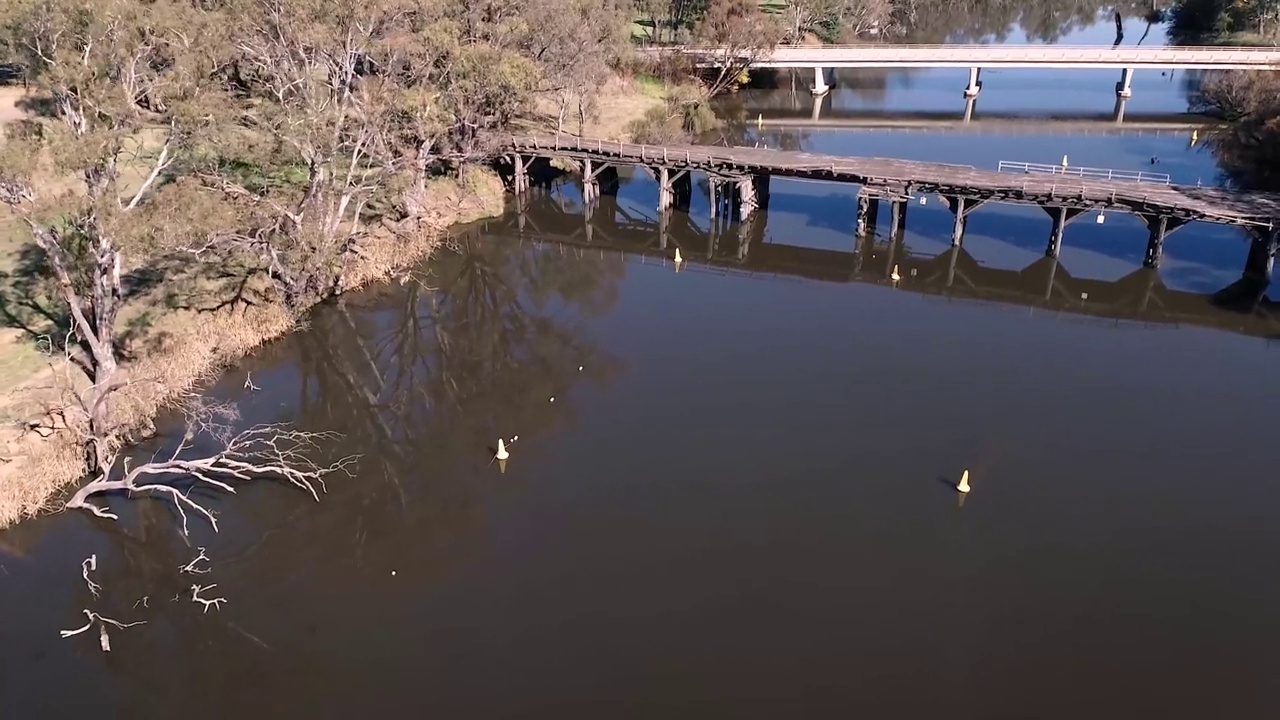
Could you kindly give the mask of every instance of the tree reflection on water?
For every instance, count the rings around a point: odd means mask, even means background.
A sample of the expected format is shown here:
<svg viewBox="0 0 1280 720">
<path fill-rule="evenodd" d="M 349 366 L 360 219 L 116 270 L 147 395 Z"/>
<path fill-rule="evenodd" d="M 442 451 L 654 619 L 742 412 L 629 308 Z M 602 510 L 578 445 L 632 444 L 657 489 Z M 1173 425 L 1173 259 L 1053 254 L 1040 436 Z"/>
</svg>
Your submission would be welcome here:
<svg viewBox="0 0 1280 720">
<path fill-rule="evenodd" d="M 411 594 L 456 562 L 454 544 L 486 522 L 483 496 L 519 490 L 519 475 L 500 476 L 487 448 L 500 436 L 521 435 L 513 464 L 537 455 L 538 441 L 575 416 L 572 386 L 583 381 L 605 382 L 620 366 L 592 343 L 587 323 L 612 307 L 624 269 L 622 257 L 567 253 L 560 248 L 489 238 L 472 228 L 406 282 L 377 287 L 315 312 L 309 328 L 264 354 L 249 370 L 264 393 L 293 398 L 292 420 L 305 429 L 333 430 L 343 435 L 332 455 L 361 454 L 356 478 L 331 481 L 321 504 L 283 487 L 249 486 L 219 503 L 223 531 L 191 542 L 208 545 L 212 572 L 198 577 L 177 572 L 197 552 L 182 543 L 166 505 L 144 501 L 132 502 L 126 522 L 102 525 L 101 571 L 95 578 L 105 587 L 103 604 L 93 605 L 82 588 L 68 605 L 68 618 L 87 606 L 123 620 L 147 619 L 148 624 L 120 632 L 107 656 L 88 640 L 76 652 L 100 658 L 133 709 L 148 716 L 181 703 L 201 708 L 200 716 L 260 710 L 268 700 L 249 691 L 242 698 L 214 692 L 240 683 L 300 698 L 319 683 L 343 682 L 344 664 L 320 653 L 299 652 L 344 631 L 342 618 L 367 613 L 390 592 Z M 189 598 L 191 583 L 216 583 L 228 606 L 205 614 Z M 257 401 L 234 375 L 219 386 L 246 403 L 246 421 L 280 419 L 255 417 Z M 407 569 L 393 592 L 375 585 L 389 580 L 387 567 Z"/>
</svg>

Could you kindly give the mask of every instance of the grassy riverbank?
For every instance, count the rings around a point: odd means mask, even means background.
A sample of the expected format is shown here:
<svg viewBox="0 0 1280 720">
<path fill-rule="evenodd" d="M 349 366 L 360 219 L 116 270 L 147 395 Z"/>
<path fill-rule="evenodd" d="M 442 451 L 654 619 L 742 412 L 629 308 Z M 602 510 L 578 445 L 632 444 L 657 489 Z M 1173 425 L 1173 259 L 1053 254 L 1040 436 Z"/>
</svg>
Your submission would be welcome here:
<svg viewBox="0 0 1280 720">
<path fill-rule="evenodd" d="M 25 322 L 33 307 L 19 307 L 14 298 L 40 303 L 44 298 L 21 297 L 12 289 L 29 278 L 30 263 L 39 258 L 25 228 L 8 212 L 0 209 L 0 269 L 3 273 L 5 327 L 0 335 L 0 517 L 0 529 L 52 506 L 52 499 L 82 479 L 82 438 L 49 411 L 61 406 L 70 380 L 84 384 L 83 376 L 62 358 L 40 351 L 49 344 L 37 336 L 55 331 L 46 318 Z M 148 435 L 155 414 L 258 347 L 295 329 L 298 323 L 268 294 L 251 294 L 252 303 L 223 308 L 191 286 L 191 274 L 165 266 L 162 280 L 128 298 L 119 323 L 136 330 L 127 347 L 129 357 L 124 365 L 130 384 L 116 399 L 138 436 Z M 366 220 L 375 229 L 361 242 L 359 253 L 346 277 L 345 291 L 393 277 L 426 258 L 440 244 L 450 226 L 502 214 L 505 205 L 503 185 L 491 170 L 478 166 L 465 168 L 457 177 L 438 178 L 430 186 L 426 211 L 411 230 L 379 226 L 376 217 Z M 628 140 L 629 125 L 634 119 L 664 105 L 665 87 L 650 80 L 611 78 L 593 117 L 582 128 L 583 135 Z M 543 130 L 555 128 L 555 112 L 550 104 L 541 104 L 519 123 L 523 128 Z M 0 119 L 11 121 L 24 117 L 19 89 L 7 88 L 8 95 L 0 97 Z M 172 258 L 151 258 L 159 266 Z"/>
</svg>

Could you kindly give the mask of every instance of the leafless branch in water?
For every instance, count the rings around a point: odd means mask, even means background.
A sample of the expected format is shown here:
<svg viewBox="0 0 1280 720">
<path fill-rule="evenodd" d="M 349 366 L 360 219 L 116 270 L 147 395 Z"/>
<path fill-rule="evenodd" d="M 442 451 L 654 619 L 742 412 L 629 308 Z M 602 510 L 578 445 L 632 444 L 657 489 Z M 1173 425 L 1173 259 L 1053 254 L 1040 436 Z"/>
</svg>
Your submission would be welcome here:
<svg viewBox="0 0 1280 720">
<path fill-rule="evenodd" d="M 83 613 L 87 618 L 87 622 L 83 626 L 73 630 L 60 630 L 60 637 L 65 639 L 82 633 L 93 627 L 96 622 L 98 626 L 100 646 L 103 652 L 110 652 L 110 643 L 106 625 L 111 625 L 120 629 L 125 629 L 146 623 L 146 621 L 139 621 L 124 623 L 85 609 Z"/>
<path fill-rule="evenodd" d="M 191 587 L 193 602 L 201 603 L 204 607 L 203 612 L 207 613 L 210 606 L 218 609 L 221 603 L 225 603 L 227 599 L 223 597 L 213 598 L 202 598 L 199 593 L 218 587 L 216 584 L 201 586 L 194 583 Z"/>
<path fill-rule="evenodd" d="M 336 433 L 299 431 L 280 424 L 259 425 L 234 434 L 221 419 L 234 411 L 224 406 L 195 402 L 188 410 L 188 430 L 167 460 L 153 458 L 149 463 L 133 466 L 116 451 L 107 455 L 100 475 L 78 490 L 65 506 L 69 508 L 83 508 L 100 517 L 116 520 L 118 515 L 88 500 L 94 494 L 117 491 L 168 496 L 181 516 L 183 536 L 188 535 L 188 510 L 205 517 L 216 532 L 218 528 L 216 513 L 191 495 L 198 488 L 205 487 L 235 494 L 235 481 L 282 480 L 307 492 L 318 502 L 320 493 L 325 491 L 325 478 L 332 473 L 349 474 L 358 456 L 347 456 L 325 466 L 311 458 L 322 450 L 321 446 L 339 438 Z M 223 447 L 218 452 L 202 457 L 185 457 L 199 435 L 209 436 Z"/>
<path fill-rule="evenodd" d="M 210 568 L 197 568 L 196 565 L 202 561 L 211 562 L 206 554 L 206 550 L 203 546 L 198 548 L 199 555 L 188 563 L 180 568 L 180 572 L 186 574 L 206 574 L 210 572 Z"/>
<path fill-rule="evenodd" d="M 82 576 L 94 598 L 100 597 L 101 586 L 90 579 L 89 572 L 96 572 L 97 568 L 97 563 L 96 554 L 82 560 Z"/>
</svg>

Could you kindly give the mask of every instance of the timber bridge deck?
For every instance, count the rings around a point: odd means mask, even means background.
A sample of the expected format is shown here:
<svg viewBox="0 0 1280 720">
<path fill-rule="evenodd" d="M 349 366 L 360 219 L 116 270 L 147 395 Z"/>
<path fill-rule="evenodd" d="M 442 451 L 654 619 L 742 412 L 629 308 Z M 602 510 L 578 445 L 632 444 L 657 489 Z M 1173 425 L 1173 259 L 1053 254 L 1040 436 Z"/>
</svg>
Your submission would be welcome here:
<svg viewBox="0 0 1280 720">
<path fill-rule="evenodd" d="M 658 146 L 564 136 L 511 137 L 505 150 L 529 156 L 666 168 L 673 172 L 700 171 L 728 182 L 751 176 L 773 176 L 857 184 L 881 198 L 905 199 L 918 192 L 966 198 L 975 204 L 990 201 L 1080 210 L 1112 210 L 1144 215 L 1156 215 L 1185 222 L 1196 220 L 1217 223 L 1272 228 L 1280 224 L 1280 195 L 1206 187 L 1074 177 L 1069 174 L 999 172 L 972 166 L 871 157 L 843 157 L 761 148 L 681 145 Z"/>
<path fill-rule="evenodd" d="M 1280 194 L 1169 184 L 1166 176 L 1158 182 L 1144 181 L 1144 173 L 1071 173 L 1075 168 L 1019 164 L 1021 172 L 980 169 L 972 166 L 880 158 L 843 157 L 758 148 L 680 145 L 658 146 L 566 136 L 511 136 L 498 151 L 510 166 L 512 186 L 518 196 L 531 189 L 531 165 L 555 161 L 573 168 L 581 177 L 584 203 L 591 206 L 604 194 L 617 193 L 619 164 L 641 167 L 659 183 L 658 211 L 665 214 L 673 208 L 689 208 L 693 191 L 692 173 L 705 175 L 711 216 L 749 223 L 756 209 L 767 208 L 771 177 L 859 184 L 856 214 L 857 235 L 876 225 L 881 200 L 890 204 L 890 231 L 899 235 L 905 231 L 908 200 L 918 193 L 942 195 L 954 217 L 952 246 L 961 247 L 968 216 L 986 202 L 998 202 L 1040 206 L 1052 220 L 1045 256 L 1059 258 L 1066 226 L 1087 211 L 1132 213 L 1142 219 L 1149 231 L 1143 266 L 1158 268 L 1166 236 L 1189 222 L 1199 221 L 1240 226 L 1253 236 L 1244 266 L 1239 293 L 1254 297 L 1269 285 L 1280 246 Z"/>
</svg>

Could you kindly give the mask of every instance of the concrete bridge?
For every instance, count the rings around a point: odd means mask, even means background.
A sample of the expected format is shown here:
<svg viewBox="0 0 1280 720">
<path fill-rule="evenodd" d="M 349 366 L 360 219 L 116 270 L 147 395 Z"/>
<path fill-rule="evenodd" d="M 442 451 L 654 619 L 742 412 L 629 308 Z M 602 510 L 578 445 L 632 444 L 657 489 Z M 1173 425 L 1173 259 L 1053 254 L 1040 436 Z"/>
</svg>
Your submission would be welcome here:
<svg viewBox="0 0 1280 720">
<path fill-rule="evenodd" d="M 1092 317 L 1109 324 L 1132 323 L 1160 326 L 1194 325 L 1280 340 L 1280 319 L 1269 302 L 1261 298 L 1250 313 L 1233 312 L 1214 304 L 1215 295 L 1174 290 L 1164 285 L 1157 270 L 1141 267 L 1114 282 L 1073 277 L 1057 258 L 1044 257 L 1019 270 L 984 267 L 962 246 L 932 256 L 911 252 L 900 232 L 878 237 L 873 228 L 850 242 L 851 251 L 810 248 L 765 240 L 763 223 L 713 223 L 709 230 L 694 226 L 687 214 L 653 217 L 628 211 L 608 196 L 582 211 L 557 206 L 550 197 L 536 195 L 518 200 L 515 213 L 481 224 L 481 233 L 536 242 L 554 242 L 586 252 L 622 252 L 639 263 L 673 265 L 675 249 L 681 249 L 684 270 L 847 283 L 893 284 L 903 290 L 959 301 L 1009 304 L 1028 308 L 1033 313 Z M 890 277 L 895 267 L 902 278 L 895 283 Z"/>
<path fill-rule="evenodd" d="M 830 129 L 862 129 L 882 131 L 1021 134 L 1185 135 L 1214 126 L 1217 121 L 1205 116 L 1182 113 L 1146 113 L 1125 115 L 1121 113 L 1082 113 L 1046 116 L 987 114 L 975 115 L 969 107 L 963 115 L 952 112 L 882 113 L 833 109 L 823 105 L 824 96 L 814 96 L 812 109 L 773 109 L 757 112 L 750 108 L 746 110 L 749 122 L 754 118 L 761 128 Z"/>
<path fill-rule="evenodd" d="M 825 94 L 829 88 L 823 71 L 827 68 L 969 68 L 969 82 L 965 89 L 966 96 L 977 96 L 982 86 L 981 68 L 1064 68 L 1121 70 L 1121 75 L 1115 89 L 1119 97 L 1130 97 L 1132 76 L 1135 69 L 1280 70 L 1280 48 L 1224 47 L 1130 47 L 1039 45 L 935 45 L 867 44 L 863 45 L 783 46 L 764 53 L 744 55 L 742 49 L 710 46 L 674 46 L 646 50 L 652 54 L 678 53 L 692 57 L 697 65 L 707 67 L 747 64 L 753 67 L 778 68 L 812 67 L 815 71 L 814 94 Z"/>
</svg>

